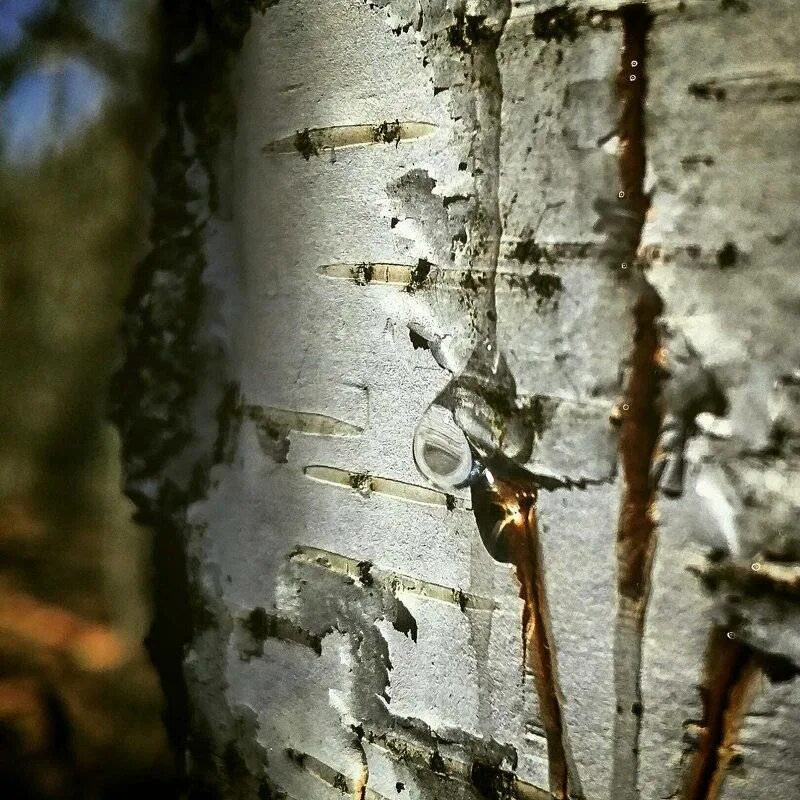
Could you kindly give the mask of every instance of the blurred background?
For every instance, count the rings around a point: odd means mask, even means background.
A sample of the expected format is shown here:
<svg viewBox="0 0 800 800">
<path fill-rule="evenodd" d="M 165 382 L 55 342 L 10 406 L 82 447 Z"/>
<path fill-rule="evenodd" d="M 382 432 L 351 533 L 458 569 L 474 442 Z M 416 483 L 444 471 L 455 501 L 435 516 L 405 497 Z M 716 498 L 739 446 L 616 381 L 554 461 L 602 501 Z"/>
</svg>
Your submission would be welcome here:
<svg viewBox="0 0 800 800">
<path fill-rule="evenodd" d="M 146 199 L 150 180 L 146 162 L 158 132 L 163 93 L 158 90 L 162 46 L 154 3 L 147 0 L 0 0 L 0 798 L 111 798 L 180 795 L 179 772 L 162 717 L 165 707 L 157 674 L 145 646 L 151 622 L 151 531 L 134 523 L 134 505 L 123 492 L 119 433 L 109 421 L 109 386 L 123 360 L 120 327 L 135 265 L 146 251 L 149 221 Z"/>
</svg>

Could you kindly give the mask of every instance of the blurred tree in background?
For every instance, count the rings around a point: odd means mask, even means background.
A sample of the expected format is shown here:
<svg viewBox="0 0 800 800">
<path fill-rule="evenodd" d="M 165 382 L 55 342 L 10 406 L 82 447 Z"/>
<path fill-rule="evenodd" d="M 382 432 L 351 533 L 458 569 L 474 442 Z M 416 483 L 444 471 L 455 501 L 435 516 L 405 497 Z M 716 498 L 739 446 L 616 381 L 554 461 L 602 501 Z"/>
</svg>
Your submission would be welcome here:
<svg viewBox="0 0 800 800">
<path fill-rule="evenodd" d="M 154 4 L 147 0 L 0 0 L 0 796 L 12 798 L 81 798 L 139 796 L 142 791 L 174 794 L 174 770 L 161 719 L 163 697 L 142 643 L 149 625 L 148 595 L 149 533 L 132 522 L 133 506 L 122 494 L 118 435 L 107 419 L 108 384 L 120 361 L 119 326 L 133 267 L 146 239 L 145 162 L 154 130 L 154 71 L 159 44 L 153 24 Z"/>
</svg>

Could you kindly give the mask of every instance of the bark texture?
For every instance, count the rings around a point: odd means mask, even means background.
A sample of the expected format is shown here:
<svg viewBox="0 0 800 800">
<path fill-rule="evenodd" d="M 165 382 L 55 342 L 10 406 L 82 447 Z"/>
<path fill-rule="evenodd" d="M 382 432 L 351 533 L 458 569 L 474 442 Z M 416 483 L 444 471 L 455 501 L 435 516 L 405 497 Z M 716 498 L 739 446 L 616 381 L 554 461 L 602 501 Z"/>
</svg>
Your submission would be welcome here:
<svg viewBox="0 0 800 800">
<path fill-rule="evenodd" d="M 150 447 L 130 472 L 139 500 L 183 543 L 192 624 L 185 661 L 190 767 L 195 780 L 227 797 L 315 799 L 585 798 L 589 800 L 720 800 L 793 796 L 800 791 L 797 744 L 798 664 L 800 345 L 794 333 L 800 300 L 794 257 L 799 243 L 797 153 L 799 9 L 789 0 L 656 0 L 646 3 L 473 0 L 283 0 L 260 5 L 218 58 L 227 78 L 207 85 L 212 108 L 234 108 L 212 128 L 178 79 L 162 185 L 192 187 L 165 204 L 160 259 L 140 289 L 141 296 L 168 298 L 159 325 L 189 347 L 202 368 L 175 383 L 185 438 L 158 449 L 176 426 L 158 423 L 165 384 L 142 385 L 122 419 L 152 421 Z M 492 421 L 515 419 L 529 443 L 514 452 L 526 484 L 491 489 L 484 508 L 468 488 L 445 491 L 421 477 L 411 450 L 416 427 L 435 399 L 456 395 L 478 385 Z M 170 208 L 200 221 L 176 251 Z M 209 58 L 200 36 L 180 58 Z M 513 425 L 491 430 L 507 453 Z M 205 27 L 212 32 L 220 14 L 210 2 Z M 205 130 L 207 147 L 191 149 L 198 130 Z M 131 304 L 131 331 L 144 312 Z"/>
</svg>

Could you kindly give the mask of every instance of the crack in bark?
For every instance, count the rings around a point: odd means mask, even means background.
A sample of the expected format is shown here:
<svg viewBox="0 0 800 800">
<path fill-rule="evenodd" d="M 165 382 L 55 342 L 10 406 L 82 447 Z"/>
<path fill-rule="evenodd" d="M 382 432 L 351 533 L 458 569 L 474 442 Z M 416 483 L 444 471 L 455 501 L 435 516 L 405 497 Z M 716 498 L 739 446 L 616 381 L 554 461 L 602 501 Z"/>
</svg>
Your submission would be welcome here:
<svg viewBox="0 0 800 800">
<path fill-rule="evenodd" d="M 646 608 L 650 589 L 650 576 L 656 541 L 652 508 L 654 492 L 650 477 L 661 419 L 658 400 L 660 379 L 657 360 L 660 345 L 656 322 L 662 310 L 662 303 L 657 293 L 638 272 L 632 278 L 639 283 L 639 295 L 634 307 L 634 338 L 629 377 L 622 409 L 620 451 L 625 485 L 617 535 L 618 606 L 614 646 L 614 678 L 617 703 L 614 731 L 611 795 L 617 800 L 638 800 L 639 742 L 643 709 L 640 680 L 642 641 Z M 644 107 L 647 87 L 646 64 L 646 41 L 652 18 L 646 4 L 636 3 L 620 10 L 623 29 L 623 48 L 618 78 L 618 92 L 621 104 L 619 130 L 619 200 L 626 222 L 609 251 L 622 256 L 622 263 L 633 264 L 650 200 L 643 187 L 646 165 Z"/>
<path fill-rule="evenodd" d="M 734 744 L 738 737 L 743 717 L 757 679 L 761 673 L 754 653 L 748 646 L 716 626 L 711 632 L 706 655 L 706 675 L 702 691 L 704 716 L 700 726 L 695 753 L 685 779 L 682 796 L 686 800 L 714 800 L 718 797 L 729 765 L 735 755 Z"/>
</svg>

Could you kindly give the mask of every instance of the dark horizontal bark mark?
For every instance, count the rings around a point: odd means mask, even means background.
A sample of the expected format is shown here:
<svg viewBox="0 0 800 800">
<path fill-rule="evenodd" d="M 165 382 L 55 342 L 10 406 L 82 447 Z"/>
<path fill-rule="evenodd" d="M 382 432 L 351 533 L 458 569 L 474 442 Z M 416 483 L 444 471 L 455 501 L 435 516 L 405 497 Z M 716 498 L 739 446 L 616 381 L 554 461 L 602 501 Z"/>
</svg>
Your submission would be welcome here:
<svg viewBox="0 0 800 800">
<path fill-rule="evenodd" d="M 262 147 L 262 154 L 267 155 L 287 155 L 298 152 L 307 162 L 312 155 L 318 156 L 322 151 L 367 146 L 377 144 L 398 144 L 402 141 L 412 140 L 433 134 L 438 129 L 434 123 L 396 120 L 392 122 L 384 122 L 376 124 L 361 124 L 316 128 L 307 128 L 292 135 L 271 141 Z"/>
</svg>

